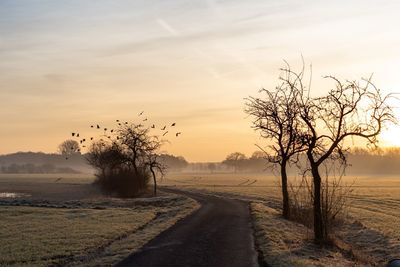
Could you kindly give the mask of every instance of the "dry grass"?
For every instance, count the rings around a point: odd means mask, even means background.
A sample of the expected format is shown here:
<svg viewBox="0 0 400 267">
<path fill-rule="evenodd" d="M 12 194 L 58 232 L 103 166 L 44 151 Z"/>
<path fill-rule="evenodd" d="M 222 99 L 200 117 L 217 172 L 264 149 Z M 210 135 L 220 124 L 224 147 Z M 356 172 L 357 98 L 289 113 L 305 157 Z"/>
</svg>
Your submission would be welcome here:
<svg viewBox="0 0 400 267">
<path fill-rule="evenodd" d="M 360 259 L 381 266 L 391 258 L 400 257 L 400 177 L 395 176 L 387 177 L 371 176 L 373 177 L 345 177 L 344 181 L 349 184 L 354 182 L 354 191 L 351 195 L 348 220 L 346 225 L 338 234 L 343 247 Z M 249 174 L 223 174 L 173 174 L 165 180 L 164 184 L 174 185 L 195 190 L 204 190 L 212 193 L 256 201 L 261 201 L 271 207 L 279 209 L 281 200 L 280 189 L 277 177 L 259 174 L 255 175 Z M 255 184 L 248 186 L 240 184 L 247 180 L 253 181 L 258 180 Z"/>
<path fill-rule="evenodd" d="M 52 264 L 60 262 L 74 255 L 81 255 L 90 249 L 100 247 L 109 240 L 137 229 L 155 218 L 155 213 L 152 211 L 137 211 L 126 209 L 96 210 L 92 209 L 71 209 L 49 208 L 23 207 L 9 207 L 0 207 L 0 211 L 2 215 L 0 218 L 0 238 L 2 242 L 0 253 L 0 265 L 5 266 L 40 266 Z"/>
<path fill-rule="evenodd" d="M 0 199 L 0 239 L 2 243 L 0 251 L 0 266 L 44 266 L 55 265 L 78 266 L 112 266 L 132 253 L 163 231 L 198 208 L 197 202 L 187 198 L 165 193 L 155 198 L 121 199 L 104 197 L 90 186 L 93 177 L 65 176 L 60 180 L 58 176 L 40 176 L 21 175 L 17 176 L 0 176 L 0 192 L 11 192 L 24 193 L 23 197 L 15 199 Z"/>
<path fill-rule="evenodd" d="M 326 248 L 320 248 L 310 242 L 311 232 L 305 226 L 289 221 L 283 219 L 277 210 L 271 208 L 260 203 L 251 203 L 251 211 L 254 221 L 255 234 L 257 242 L 258 248 L 262 253 L 265 262 L 270 266 L 366 266 L 364 265 L 358 265 L 351 260 L 345 258 L 339 250 L 332 247 Z"/>
</svg>

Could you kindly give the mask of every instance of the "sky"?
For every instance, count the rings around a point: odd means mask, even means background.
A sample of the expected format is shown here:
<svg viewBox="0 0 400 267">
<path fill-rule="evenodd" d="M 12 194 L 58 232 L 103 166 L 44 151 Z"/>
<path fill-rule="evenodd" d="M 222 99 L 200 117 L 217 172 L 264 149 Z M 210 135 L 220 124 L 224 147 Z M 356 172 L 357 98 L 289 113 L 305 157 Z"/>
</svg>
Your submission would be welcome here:
<svg viewBox="0 0 400 267">
<path fill-rule="evenodd" d="M 172 130 L 168 138 L 170 142 L 164 148 L 165 152 L 183 156 L 190 161 L 221 161 L 229 152 L 240 151 L 248 155 L 257 149 L 255 144 L 265 144 L 251 128 L 251 120 L 243 111 L 246 96 L 257 96 L 260 88 L 273 88 L 278 83 L 279 69 L 286 59 L 293 67 L 300 67 L 302 55 L 308 67 L 312 63 L 313 77 L 312 91 L 316 94 L 329 90 L 331 86 L 322 79 L 323 75 L 335 75 L 340 78 L 354 80 L 373 75 L 373 81 L 385 93 L 400 92 L 400 30 L 399 1 L 355 1 L 235 0 L 137 0 L 133 1 L 111 0 L 74 0 L 64 1 L 42 0 L 1 0 L 0 8 L 0 154 L 22 151 L 55 152 L 59 143 L 70 137 L 70 131 L 88 131 L 94 122 L 110 127 L 115 119 L 139 122 L 138 113 L 144 110 L 149 123 L 159 125 L 175 122 L 182 135 L 176 138 Z M 400 145 L 400 130 L 394 126 L 382 133 L 383 145 Z"/>
</svg>

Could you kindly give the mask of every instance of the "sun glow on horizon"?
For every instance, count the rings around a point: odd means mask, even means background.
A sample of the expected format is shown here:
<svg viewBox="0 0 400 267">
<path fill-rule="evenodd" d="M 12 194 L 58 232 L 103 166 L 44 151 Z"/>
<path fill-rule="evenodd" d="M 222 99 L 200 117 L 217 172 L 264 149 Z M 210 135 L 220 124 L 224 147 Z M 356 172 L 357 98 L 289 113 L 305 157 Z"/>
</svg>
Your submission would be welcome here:
<svg viewBox="0 0 400 267">
<path fill-rule="evenodd" d="M 382 145 L 382 146 L 389 147 L 400 147 L 400 127 L 397 125 L 393 125 L 388 127 L 387 128 L 387 129 L 382 130 L 382 132 L 380 135 L 379 139 Z"/>
<path fill-rule="evenodd" d="M 224 159 L 227 154 L 238 150 L 248 154 L 255 150 L 254 144 L 259 142 L 243 112 L 244 98 L 256 94 L 260 88 L 274 88 L 278 82 L 279 71 L 284 59 L 297 69 L 303 54 L 306 64 L 312 64 L 312 90 L 321 95 L 328 90 L 321 78 L 326 75 L 334 75 L 341 79 L 358 79 L 374 73 L 374 83 L 386 93 L 398 92 L 399 79 L 397 73 L 400 60 L 400 35 L 398 30 L 400 2 L 391 0 L 380 3 L 369 1 L 301 2 L 290 0 L 280 2 L 251 0 L 247 1 L 182 0 L 160 1 L 116 1 L 98 0 L 95 5 L 90 1 L 57 1 L 45 0 L 37 2 L 22 0 L 18 1 L 0 1 L 0 53 L 2 57 L 0 64 L 0 110 L 1 138 L 0 154 L 18 151 L 54 151 L 72 129 L 81 128 L 92 122 L 106 122 L 114 118 L 129 118 L 139 110 L 145 110 L 156 121 L 176 121 L 182 128 L 182 138 L 165 148 L 171 153 L 184 156 L 192 161 L 216 161 Z M 400 130 L 392 127 L 382 133 L 381 144 L 385 146 L 400 146 Z"/>
</svg>

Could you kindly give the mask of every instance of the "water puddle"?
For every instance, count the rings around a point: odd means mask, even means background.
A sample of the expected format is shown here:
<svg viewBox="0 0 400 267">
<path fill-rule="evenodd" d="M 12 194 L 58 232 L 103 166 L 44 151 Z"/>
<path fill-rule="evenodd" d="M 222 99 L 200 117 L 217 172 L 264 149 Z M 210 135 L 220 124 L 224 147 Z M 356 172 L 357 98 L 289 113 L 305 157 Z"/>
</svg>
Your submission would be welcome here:
<svg viewBox="0 0 400 267">
<path fill-rule="evenodd" d="M 0 198 L 17 198 L 30 196 L 27 194 L 20 193 L 6 192 L 0 192 Z"/>
</svg>

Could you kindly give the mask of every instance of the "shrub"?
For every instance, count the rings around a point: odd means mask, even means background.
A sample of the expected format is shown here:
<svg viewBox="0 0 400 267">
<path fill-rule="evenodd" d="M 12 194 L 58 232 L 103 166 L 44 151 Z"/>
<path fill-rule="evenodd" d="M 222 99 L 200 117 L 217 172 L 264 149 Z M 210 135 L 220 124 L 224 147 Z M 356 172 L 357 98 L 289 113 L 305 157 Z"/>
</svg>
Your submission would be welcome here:
<svg viewBox="0 0 400 267">
<path fill-rule="evenodd" d="M 96 174 L 95 186 L 97 184 L 104 193 L 121 197 L 134 197 L 139 195 L 146 191 L 148 187 L 150 179 L 150 173 L 144 169 L 142 169 L 137 173 L 133 170 L 126 168 L 118 168 L 110 170 Z"/>
<path fill-rule="evenodd" d="M 347 185 L 343 183 L 341 178 L 326 180 L 322 183 L 321 195 L 322 211 L 322 215 L 324 222 L 326 234 L 327 237 L 332 237 L 335 232 L 335 228 L 342 224 L 347 214 L 348 208 L 349 197 L 352 193 L 353 189 L 352 185 Z M 307 177 L 303 177 L 300 182 L 290 185 L 289 189 L 291 197 L 290 206 L 290 219 L 300 223 L 310 228 L 313 228 L 314 219 L 313 208 L 313 192 L 312 183 Z"/>
</svg>

